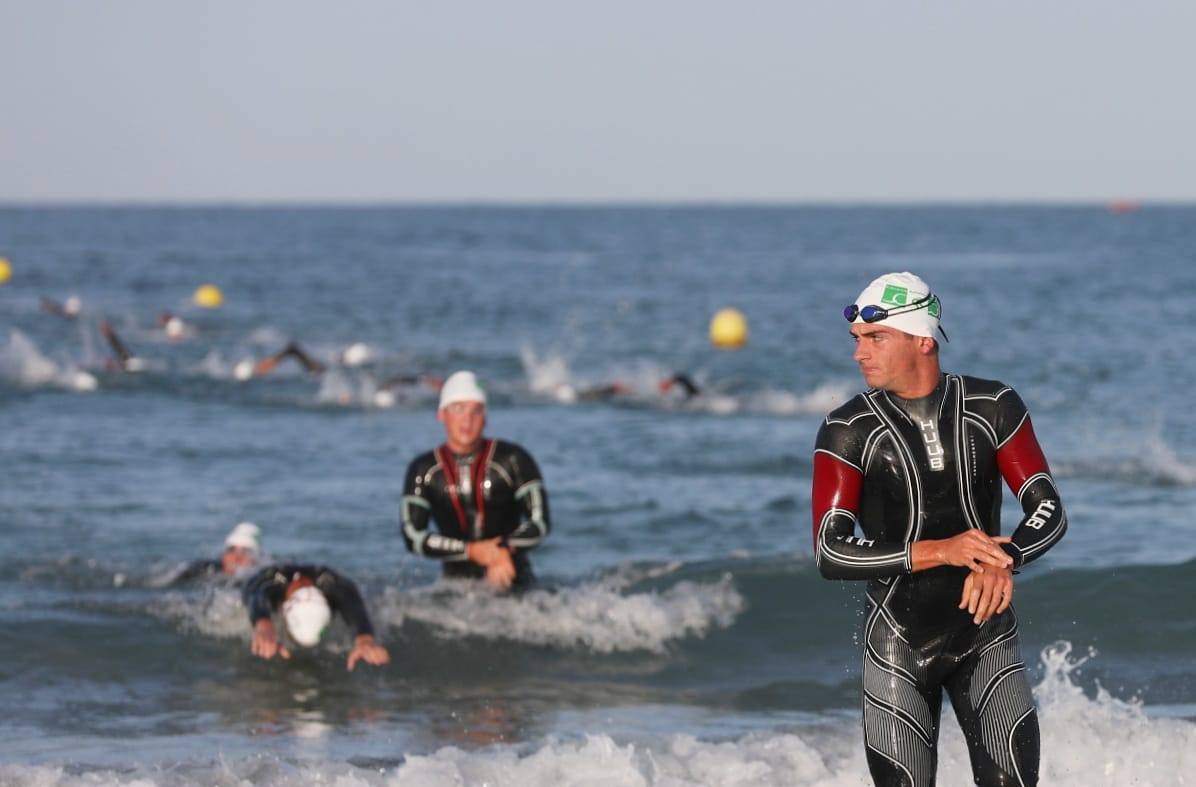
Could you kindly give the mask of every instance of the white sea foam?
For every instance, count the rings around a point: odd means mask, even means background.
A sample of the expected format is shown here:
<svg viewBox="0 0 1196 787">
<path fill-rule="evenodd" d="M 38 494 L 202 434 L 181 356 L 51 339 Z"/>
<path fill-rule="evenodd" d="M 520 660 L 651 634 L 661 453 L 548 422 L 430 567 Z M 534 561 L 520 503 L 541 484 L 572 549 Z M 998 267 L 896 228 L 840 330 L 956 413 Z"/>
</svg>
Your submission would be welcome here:
<svg viewBox="0 0 1196 787">
<path fill-rule="evenodd" d="M 663 652 L 669 643 L 685 637 L 703 637 L 710 629 L 728 627 L 746 606 L 729 574 L 712 583 L 681 582 L 663 591 L 624 592 L 632 578 L 621 574 L 572 588 L 532 590 L 517 596 L 498 595 L 475 583 L 446 582 L 429 588 L 401 591 L 389 590 L 379 606 L 379 620 L 396 627 L 408 619 L 426 624 L 448 637 L 470 636 L 568 648 L 579 648 L 598 653 L 640 651 Z"/>
<path fill-rule="evenodd" d="M 246 611 L 237 589 L 229 587 L 214 587 L 201 595 L 177 593 L 170 593 L 154 605 L 151 611 L 154 615 L 173 623 L 183 630 L 197 632 L 205 636 L 223 639 L 249 639 L 251 632 Z"/>
<path fill-rule="evenodd" d="M 0 377 L 14 384 L 30 388 L 53 387 L 82 392 L 94 391 L 99 387 L 95 376 L 73 365 L 57 363 L 40 352 L 38 346 L 22 332 L 14 329 L 5 344 L 0 346 Z"/>
<path fill-rule="evenodd" d="M 572 738 L 550 737 L 534 745 L 500 745 L 470 752 L 450 746 L 426 755 L 410 755 L 396 768 L 359 768 L 339 761 L 286 761 L 268 753 L 241 759 L 89 771 L 53 766 L 0 765 L 0 783 L 17 787 L 185 787 L 202 784 L 329 785 L 336 787 L 460 787 L 467 784 L 500 787 L 776 787 L 796 785 L 815 787 L 855 787 L 869 782 L 857 720 L 834 717 L 822 723 L 748 734 L 732 740 L 708 741 L 685 735 L 625 742 L 602 732 Z M 1187 784 L 1196 766 L 1196 724 L 1181 720 L 1150 717 L 1138 704 L 1117 700 L 1104 691 L 1089 699 L 1073 678 L 1084 659 L 1072 659 L 1070 644 L 1060 643 L 1043 651 L 1044 679 L 1035 689 L 1043 737 L 1039 784 L 1065 787 L 1131 783 L 1164 787 Z M 963 737 L 945 709 L 937 782 L 949 785 L 972 783 Z"/>
</svg>

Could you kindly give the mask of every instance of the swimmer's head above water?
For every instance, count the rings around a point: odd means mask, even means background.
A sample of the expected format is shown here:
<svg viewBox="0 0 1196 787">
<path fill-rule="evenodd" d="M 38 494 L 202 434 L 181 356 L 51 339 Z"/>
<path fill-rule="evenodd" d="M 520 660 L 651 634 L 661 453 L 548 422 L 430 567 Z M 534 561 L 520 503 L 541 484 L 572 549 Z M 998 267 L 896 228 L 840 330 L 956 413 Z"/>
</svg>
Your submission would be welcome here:
<svg viewBox="0 0 1196 787">
<path fill-rule="evenodd" d="M 234 575 L 245 569 L 253 567 L 259 559 L 261 531 L 257 525 L 250 522 L 241 522 L 232 529 L 224 541 L 224 548 L 221 558 L 222 573 L 229 575 Z"/>
<path fill-rule="evenodd" d="M 454 373 L 447 378 L 442 386 L 438 408 L 438 419 L 444 424 L 447 444 L 452 451 L 459 454 L 468 453 L 475 449 L 481 438 L 485 426 L 487 398 L 474 373 L 462 370 Z"/>
<path fill-rule="evenodd" d="M 940 324 L 942 309 L 940 300 L 920 277 L 908 272 L 886 274 L 873 280 L 842 313 L 851 324 L 851 333 L 857 342 L 854 356 L 869 387 L 887 390 L 902 396 L 924 396 L 927 383 L 939 375 L 937 331 L 947 338 Z"/>
</svg>

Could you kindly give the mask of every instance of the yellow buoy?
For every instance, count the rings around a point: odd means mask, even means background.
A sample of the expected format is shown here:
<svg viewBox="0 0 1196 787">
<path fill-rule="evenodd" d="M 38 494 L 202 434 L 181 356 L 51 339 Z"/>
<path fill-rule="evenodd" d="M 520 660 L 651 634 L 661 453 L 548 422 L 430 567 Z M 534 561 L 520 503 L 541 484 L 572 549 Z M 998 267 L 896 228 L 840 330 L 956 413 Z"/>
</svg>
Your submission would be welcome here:
<svg viewBox="0 0 1196 787">
<path fill-rule="evenodd" d="M 0 286 L 5 284 L 12 278 L 12 269 L 8 260 L 0 256 Z"/>
<path fill-rule="evenodd" d="M 210 284 L 205 284 L 197 288 L 193 296 L 193 300 L 195 304 L 203 308 L 212 309 L 221 308 L 224 299 L 222 292 L 217 286 Z"/>
<path fill-rule="evenodd" d="M 722 349 L 737 349 L 742 347 L 746 344 L 749 334 L 747 320 L 741 312 L 733 308 L 724 308 L 716 313 L 713 317 L 710 324 L 710 341 L 716 347 Z"/>
</svg>

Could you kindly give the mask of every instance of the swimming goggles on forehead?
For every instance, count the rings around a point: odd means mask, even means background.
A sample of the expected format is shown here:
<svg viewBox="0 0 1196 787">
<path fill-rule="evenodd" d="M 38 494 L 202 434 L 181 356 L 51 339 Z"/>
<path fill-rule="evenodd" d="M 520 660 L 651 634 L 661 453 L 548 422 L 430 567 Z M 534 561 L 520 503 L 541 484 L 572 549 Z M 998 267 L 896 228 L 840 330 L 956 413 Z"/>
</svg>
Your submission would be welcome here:
<svg viewBox="0 0 1196 787">
<path fill-rule="evenodd" d="M 926 308 L 930 310 L 932 316 L 937 317 L 941 314 L 941 304 L 937 296 L 929 292 L 927 295 L 909 304 L 892 308 L 888 308 L 875 305 L 865 305 L 851 304 L 844 308 L 843 315 L 850 322 L 854 322 L 857 316 L 866 323 L 874 323 L 882 321 L 889 317 Z M 946 339 L 947 335 L 940 325 L 938 329 Z"/>
</svg>

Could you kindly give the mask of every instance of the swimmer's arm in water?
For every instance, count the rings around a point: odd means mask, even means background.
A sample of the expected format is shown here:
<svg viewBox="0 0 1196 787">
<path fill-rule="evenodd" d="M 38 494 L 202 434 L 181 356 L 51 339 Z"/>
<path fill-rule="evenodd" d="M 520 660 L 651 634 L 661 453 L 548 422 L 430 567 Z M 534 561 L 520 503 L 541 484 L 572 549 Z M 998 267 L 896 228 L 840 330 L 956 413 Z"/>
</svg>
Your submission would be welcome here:
<svg viewBox="0 0 1196 787">
<path fill-rule="evenodd" d="M 352 630 L 355 636 L 374 634 L 374 630 L 363 599 L 355 583 L 351 580 L 330 569 L 324 569 L 316 579 L 316 584 L 328 601 L 330 609 L 341 616 Z"/>
<path fill-rule="evenodd" d="M 375 640 L 374 630 L 364 602 L 355 583 L 334 571 L 325 569 L 315 582 L 327 599 L 331 610 L 340 615 L 354 632 L 354 643 L 346 662 L 347 669 L 352 672 L 359 660 L 372 665 L 379 666 L 389 663 L 390 659 L 387 649 Z"/>
<path fill-rule="evenodd" d="M 100 332 L 108 342 L 114 354 L 121 365 L 126 365 L 133 356 L 117 335 L 114 329 L 107 320 L 102 320 L 99 325 Z"/>
<path fill-rule="evenodd" d="M 529 550 L 538 546 L 550 532 L 551 526 L 547 494 L 544 488 L 543 479 L 535 460 L 525 450 L 515 446 L 510 458 L 512 476 L 518 485 L 514 496 L 520 508 L 521 516 L 520 525 L 506 537 L 506 542 L 512 549 Z"/>
<path fill-rule="evenodd" d="M 167 584 L 171 586 L 188 583 L 198 579 L 215 577 L 221 573 L 221 561 L 214 559 L 200 559 L 190 563 L 169 580 Z"/>
<path fill-rule="evenodd" d="M 287 579 L 272 566 L 260 571 L 248 579 L 242 592 L 243 601 L 248 612 L 253 631 L 251 651 L 254 655 L 266 659 L 278 655 L 285 659 L 290 659 L 290 652 L 279 643 L 271 617 L 281 604 L 285 591 Z"/>
<path fill-rule="evenodd" d="M 889 577 L 946 565 L 963 566 L 983 570 L 983 566 L 1008 567 L 1013 560 L 1001 550 L 999 544 L 1009 539 L 994 539 L 977 530 L 970 530 L 948 539 L 919 541 L 911 543 L 883 542 L 856 536 L 862 489 L 863 475 L 860 469 L 862 449 L 857 435 L 826 422 L 820 430 L 815 452 L 812 497 L 813 529 L 816 564 L 824 578 L 857 580 Z"/>
<path fill-rule="evenodd" d="M 1011 542 L 1004 547 L 1017 568 L 1043 555 L 1064 536 L 1067 528 L 1066 513 L 1049 467 L 1034 432 L 1031 420 L 1024 404 L 1014 391 L 1010 391 L 999 398 L 997 433 L 1000 440 L 997 456 L 998 467 L 1009 488 L 1019 501 L 1025 516 L 1013 532 Z"/>
<path fill-rule="evenodd" d="M 463 561 L 469 559 L 466 552 L 466 541 L 449 537 L 430 531 L 431 505 L 425 495 L 424 476 L 433 461 L 428 454 L 417 458 L 409 465 L 400 506 L 400 529 L 407 549 L 414 554 L 444 561 Z"/>
<path fill-rule="evenodd" d="M 687 399 L 691 399 L 701 394 L 701 390 L 689 375 L 683 372 L 680 372 L 673 375 L 667 382 L 670 389 L 674 384 L 682 388 Z"/>
<path fill-rule="evenodd" d="M 278 365 L 282 361 L 289 357 L 294 357 L 310 375 L 322 374 L 325 369 L 324 365 L 314 359 L 294 342 L 290 342 L 281 351 L 258 362 L 254 367 L 254 376 L 263 376 L 272 372 Z"/>
<path fill-rule="evenodd" d="M 284 357 L 288 355 L 295 358 L 309 374 L 317 375 L 325 372 L 325 366 L 307 353 L 300 347 L 292 341 L 284 350 L 281 354 Z"/>
</svg>

